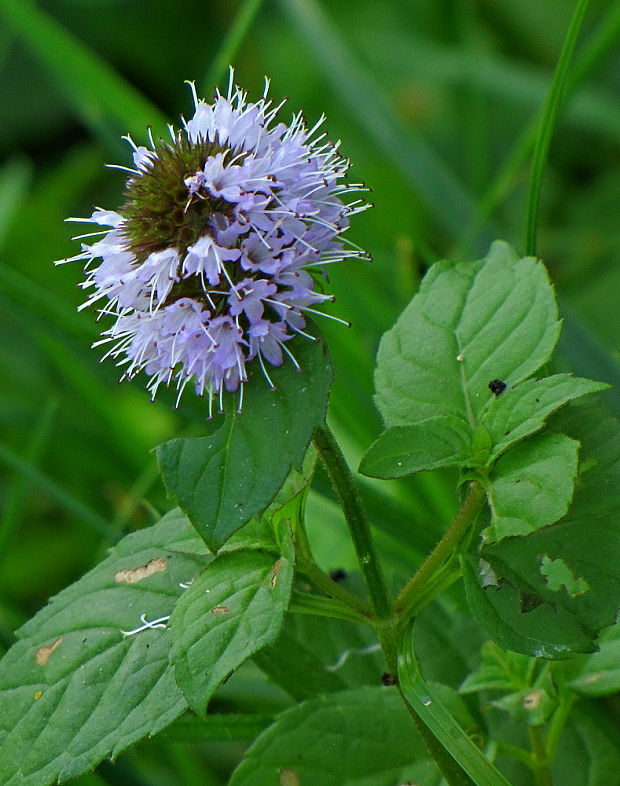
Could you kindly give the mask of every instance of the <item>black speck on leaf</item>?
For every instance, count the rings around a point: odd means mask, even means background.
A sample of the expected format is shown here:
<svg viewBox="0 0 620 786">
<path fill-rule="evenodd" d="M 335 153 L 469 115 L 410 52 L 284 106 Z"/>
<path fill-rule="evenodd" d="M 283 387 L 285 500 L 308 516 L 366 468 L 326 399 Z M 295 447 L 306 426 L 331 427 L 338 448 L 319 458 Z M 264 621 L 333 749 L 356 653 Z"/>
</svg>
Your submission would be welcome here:
<svg viewBox="0 0 620 786">
<path fill-rule="evenodd" d="M 489 382 L 488 387 L 495 396 L 499 396 L 506 389 L 507 385 L 505 382 L 499 379 L 496 379 Z"/>
</svg>

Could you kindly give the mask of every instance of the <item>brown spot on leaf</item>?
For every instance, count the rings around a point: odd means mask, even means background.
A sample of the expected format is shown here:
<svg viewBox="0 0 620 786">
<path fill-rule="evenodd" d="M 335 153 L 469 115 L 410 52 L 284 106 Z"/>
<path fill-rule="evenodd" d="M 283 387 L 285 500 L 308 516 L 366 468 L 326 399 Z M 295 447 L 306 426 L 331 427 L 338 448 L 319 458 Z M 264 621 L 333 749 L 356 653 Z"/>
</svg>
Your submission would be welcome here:
<svg viewBox="0 0 620 786">
<path fill-rule="evenodd" d="M 525 710 L 536 710 L 539 706 L 544 695 L 545 691 L 538 689 L 540 690 L 535 690 L 525 695 L 522 700 L 522 704 Z"/>
<path fill-rule="evenodd" d="M 128 568 L 117 571 L 114 575 L 114 580 L 119 583 L 126 583 L 131 584 L 136 583 L 156 573 L 166 571 L 168 566 L 166 559 L 159 557 L 150 560 L 144 565 L 134 568 Z"/>
<path fill-rule="evenodd" d="M 275 589 L 278 579 L 279 573 L 282 567 L 283 560 L 278 560 L 274 565 L 271 570 L 271 575 L 270 584 L 272 589 Z"/>
<path fill-rule="evenodd" d="M 211 613 L 217 615 L 223 615 L 228 614 L 230 613 L 230 609 L 228 607 L 224 606 L 217 606 L 212 609 L 211 608 Z"/>
<path fill-rule="evenodd" d="M 40 699 L 43 695 L 43 691 L 36 691 L 34 695 L 34 699 L 36 700 Z"/>
<path fill-rule="evenodd" d="M 589 684 L 594 683 L 600 680 L 602 676 L 602 672 L 596 672 L 584 678 L 582 681 L 585 684 Z"/>
<path fill-rule="evenodd" d="M 42 666 L 46 664 L 53 653 L 60 646 L 64 639 L 64 636 L 61 636 L 56 639 L 50 645 L 42 646 L 36 651 L 35 658 L 37 664 Z"/>
<path fill-rule="evenodd" d="M 286 769 L 279 770 L 278 786 L 300 786 L 299 778 L 297 774 L 294 770 Z"/>
</svg>

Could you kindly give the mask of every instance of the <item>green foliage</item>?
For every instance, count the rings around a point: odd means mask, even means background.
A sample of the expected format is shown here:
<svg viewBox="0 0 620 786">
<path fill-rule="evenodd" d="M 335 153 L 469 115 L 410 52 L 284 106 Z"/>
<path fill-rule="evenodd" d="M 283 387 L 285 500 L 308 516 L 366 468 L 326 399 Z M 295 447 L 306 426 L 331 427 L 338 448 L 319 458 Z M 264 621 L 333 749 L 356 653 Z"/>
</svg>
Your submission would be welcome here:
<svg viewBox="0 0 620 786">
<path fill-rule="evenodd" d="M 488 498 L 492 513 L 492 525 L 483 533 L 487 542 L 495 542 L 511 536 L 526 535 L 559 520 L 566 514 L 573 496 L 573 482 L 577 473 L 579 442 L 562 434 L 541 434 L 516 446 L 497 461 L 491 474 L 488 490 Z"/>
<path fill-rule="evenodd" d="M 504 579 L 537 607 L 522 617 L 538 615 L 553 629 L 559 619 L 568 617 L 567 642 L 571 637 L 568 631 L 580 629 L 585 640 L 590 639 L 590 644 L 575 651 L 593 650 L 596 633 L 602 628 L 613 624 L 617 616 L 620 581 L 617 537 L 620 479 L 620 424 L 612 417 L 605 417 L 598 408 L 575 407 L 553 419 L 553 427 L 566 433 L 580 442 L 580 470 L 577 480 L 574 500 L 567 514 L 552 527 L 545 527 L 523 538 L 508 538 L 500 543 L 490 545 L 483 553 L 498 577 Z M 550 567 L 557 559 L 562 561 L 554 570 Z M 563 653 L 567 656 L 573 647 L 572 643 Z M 558 566 L 563 573 L 558 581 Z"/>
<path fill-rule="evenodd" d="M 516 721 L 523 721 L 529 726 L 542 726 L 557 708 L 556 689 L 548 665 L 543 662 L 534 660 L 518 653 L 502 651 L 494 642 L 487 642 L 482 649 L 482 661 L 478 669 L 469 675 L 460 687 L 460 693 L 465 694 L 482 691 L 502 694 L 491 701 L 493 706 L 508 713 Z"/>
<path fill-rule="evenodd" d="M 425 0 L 320 4 L 314 0 L 239 3 L 180 0 L 173 16 L 164 0 L 144 4 L 103 0 L 45 3 L 0 1 L 1 107 L 0 146 L 8 163 L 0 176 L 0 355 L 4 372 L 1 389 L 0 650 L 9 650 L 0 673 L 13 686 L 0 693 L 0 782 L 47 783 L 88 768 L 163 726 L 187 705 L 167 663 L 171 630 L 146 630 L 93 654 L 68 633 L 41 667 L 32 653 L 57 641 L 52 619 L 65 620 L 58 602 L 74 596 L 77 625 L 96 612 L 88 574 L 32 620 L 15 646 L 12 632 L 62 588 L 92 567 L 108 544 L 153 521 L 149 506 L 167 509 L 150 448 L 177 435 L 215 435 L 222 421 L 205 425 L 203 409 L 188 399 L 177 413 L 164 402 L 149 403 L 139 385 L 115 385 L 117 373 L 86 348 L 95 334 L 92 315 L 77 314 L 76 267 L 51 268 L 50 260 L 70 254 L 62 219 L 120 199 L 118 173 L 103 170 L 104 161 L 131 162 L 117 138 L 128 130 L 140 143 L 149 124 L 159 129 L 189 108 L 183 79 L 196 79 L 212 95 L 212 76 L 234 62 L 238 81 L 257 97 L 269 73 L 274 97 L 290 95 L 313 122 L 322 112 L 354 165 L 354 179 L 372 185 L 376 207 L 351 227 L 351 239 L 372 252 L 375 263 L 330 265 L 330 288 L 338 297 L 333 312 L 353 323 L 352 331 L 322 321 L 336 370 L 329 419 L 351 462 L 373 442 L 361 466 L 370 476 L 408 478 L 381 484 L 363 481 L 362 491 L 390 587 L 397 590 L 443 535 L 458 506 L 453 481 L 483 477 L 492 498 L 520 455 L 525 475 L 528 451 L 566 437 L 579 442 L 577 477 L 548 474 L 538 504 L 521 492 L 504 519 L 480 514 L 480 529 L 497 533 L 510 517 L 524 534 L 497 535 L 481 544 L 473 527 L 458 544 L 469 609 L 457 585 L 431 602 L 460 572 L 452 560 L 436 574 L 417 625 L 417 654 L 433 701 L 421 714 L 440 705 L 515 786 L 528 786 L 548 773 L 532 771 L 524 700 L 545 668 L 545 657 L 566 657 L 550 669 L 557 695 L 541 680 L 540 688 L 559 705 L 539 730 L 550 757 L 549 780 L 562 786 L 620 785 L 616 694 L 620 688 L 618 626 L 596 632 L 614 620 L 618 595 L 616 422 L 605 417 L 603 403 L 620 413 L 619 391 L 606 392 L 593 412 L 564 405 L 603 386 L 563 372 L 619 383 L 618 173 L 614 161 L 620 124 L 616 71 L 608 61 L 620 32 L 620 10 L 590 4 L 587 36 L 565 78 L 565 110 L 545 126 L 558 125 L 543 183 L 538 252 L 548 261 L 564 321 L 558 356 L 519 383 L 494 371 L 483 379 L 473 425 L 462 408 L 447 413 L 439 406 L 456 364 L 436 375 L 424 413 L 402 385 L 404 421 L 388 421 L 383 436 L 370 400 L 372 363 L 380 336 L 417 290 L 423 270 L 438 258 L 474 259 L 484 254 L 490 236 L 504 237 L 518 247 L 523 240 L 525 168 L 572 9 L 560 0 L 497 0 L 489 14 L 464 1 L 445 6 Z M 133 783 L 154 786 L 224 786 L 241 754 L 240 742 L 262 735 L 290 698 L 335 715 L 352 738 L 382 745 L 363 784 L 440 781 L 393 689 L 377 687 L 384 666 L 373 627 L 299 612 L 294 599 L 279 639 L 252 657 L 269 679 L 249 663 L 216 691 L 205 721 L 185 715 L 155 737 L 77 780 L 77 786 Z M 341 587 L 357 593 L 361 587 L 341 516 L 320 471 L 306 509 L 305 491 L 264 494 L 245 525 L 228 509 L 219 559 L 245 549 L 276 562 L 289 518 L 294 531 L 304 519 L 321 569 L 347 568 Z M 166 540 L 150 541 L 164 524 L 137 534 L 123 567 L 134 568 L 165 552 L 184 583 L 211 559 L 186 520 L 175 513 Z M 186 593 L 164 572 L 112 589 L 119 602 L 92 630 L 138 627 L 145 600 L 154 620 Z M 292 749 L 303 756 L 310 750 L 312 785 L 358 764 L 344 736 L 322 734 L 321 724 L 302 721 L 312 747 L 299 734 Z M 274 731 L 269 737 L 279 754 L 259 759 L 274 782 L 294 786 L 298 769 Z M 165 674 L 135 711 L 127 709 L 141 694 L 126 688 L 147 675 Z M 477 727 L 462 712 L 453 689 L 466 684 L 481 687 L 466 697 Z M 333 602 L 305 576 L 298 575 L 295 591 Z M 188 489 L 187 504 L 208 529 L 217 525 Z M 277 716 L 288 738 L 295 735 L 295 707 Z M 380 768 L 395 752 L 403 755 L 391 780 Z M 511 668 L 491 673 L 490 646 Z M 111 668 L 107 689 L 92 669 L 102 661 Z M 114 712 L 94 708 L 97 695 L 115 698 Z M 49 720 L 45 707 L 65 685 L 67 691 Z M 494 378 L 509 384 L 497 397 L 485 387 Z M 374 714 L 397 742 L 376 736 Z M 126 671 L 113 672 L 113 662 L 127 648 Z M 448 722 L 442 743 L 463 740 Z M 514 298 L 513 318 L 526 309 L 526 295 Z M 44 696 L 34 700 L 42 670 L 46 679 Z M 494 638 L 479 663 L 480 638 Z M 444 276 L 452 263 L 441 263 L 429 278 Z"/>
<path fill-rule="evenodd" d="M 409 475 L 416 472 L 452 466 L 462 466 L 468 462 L 471 456 L 469 427 L 466 421 L 453 415 L 439 415 L 410 425 L 389 427 L 371 446 L 365 455 L 360 465 L 360 472 L 368 476 L 386 479 Z"/>
<path fill-rule="evenodd" d="M 274 725 L 258 737 L 233 775 L 229 786 L 262 786 L 267 783 L 279 783 L 288 786 L 307 783 L 317 786 L 361 786 L 368 783 L 378 786 L 414 781 L 422 786 L 436 786 L 440 780 L 437 770 L 414 731 L 403 705 L 395 689 L 388 690 L 377 687 L 366 687 L 322 696 L 303 702 L 279 716 Z"/>
<path fill-rule="evenodd" d="M 543 265 L 530 257 L 522 259 L 505 243 L 496 242 L 487 256 L 476 263 L 439 263 L 432 268 L 414 299 L 380 344 L 376 374 L 377 402 L 387 428 L 366 453 L 359 470 L 374 477 L 392 478 L 441 467 L 490 467 L 512 445 L 543 428 L 546 420 L 552 413 L 573 399 L 605 389 L 607 385 L 562 374 L 540 380 L 526 379 L 548 360 L 557 342 L 560 328 L 554 294 Z"/>
<path fill-rule="evenodd" d="M 502 394 L 491 399 L 483 416 L 483 422 L 490 434 L 493 448 L 488 461 L 495 461 L 505 450 L 518 441 L 542 429 L 549 415 L 567 403 L 588 394 L 602 391 L 608 387 L 603 383 L 573 377 L 567 374 L 559 374 L 541 379 L 529 379 L 516 386 L 508 388 Z"/>
<path fill-rule="evenodd" d="M 106 756 L 116 756 L 130 744 L 165 728 L 186 709 L 187 704 L 175 681 L 168 660 L 171 632 L 156 628 L 129 635 L 125 633 L 143 627 L 142 621 L 166 620 L 182 590 L 179 583 L 189 581 L 209 560 L 202 543 L 185 518 L 174 511 L 152 527 L 124 538 L 102 563 L 57 596 L 18 632 L 20 639 L 10 650 L 0 664 L 0 779 L 6 785 L 35 786 L 66 780 L 90 769 Z"/>
<path fill-rule="evenodd" d="M 616 626 L 604 631 L 598 643 L 599 647 L 598 651 L 588 656 L 579 669 L 579 674 L 570 681 L 570 687 L 581 695 L 588 696 L 605 696 L 620 692 L 620 627 Z"/>
<path fill-rule="evenodd" d="M 408 425 L 439 415 L 451 415 L 460 418 L 474 428 L 491 397 L 488 384 L 497 378 L 512 387 L 534 373 L 548 360 L 559 337 L 560 327 L 554 295 L 544 265 L 532 258 L 520 258 L 506 243 L 496 242 L 484 259 L 474 263 L 441 262 L 433 266 L 421 285 L 420 290 L 392 329 L 384 335 L 379 349 L 375 379 L 377 405 L 387 426 Z"/>
<path fill-rule="evenodd" d="M 483 484 L 492 516 L 482 538 L 480 581 L 473 556 L 464 560 L 468 599 L 475 616 L 499 644 L 533 656 L 568 657 L 571 653 L 592 651 L 597 632 L 614 621 L 619 603 L 603 589 L 602 575 L 615 586 L 620 579 L 609 563 L 609 547 L 596 565 L 591 555 L 582 559 L 588 541 L 591 552 L 594 509 L 585 502 L 587 520 L 578 514 L 582 501 L 597 493 L 604 499 L 609 518 L 596 524 L 607 539 L 620 511 L 620 500 L 613 499 L 609 462 L 618 451 L 593 437 L 618 431 L 614 422 L 595 426 L 592 415 L 587 428 L 582 407 L 567 415 L 557 411 L 572 400 L 605 389 L 604 385 L 563 374 L 540 379 L 528 379 L 550 357 L 560 334 L 554 294 L 541 263 L 529 258 L 521 259 L 505 244 L 495 243 L 487 257 L 475 264 L 443 262 L 433 268 L 406 310 L 381 342 L 376 377 L 378 405 L 388 428 L 366 454 L 360 469 L 381 477 L 394 477 L 437 467 L 459 466 L 465 479 Z M 401 606 L 415 609 L 416 583 L 401 596 Z M 537 434 L 551 417 L 550 430 Z M 578 557 L 572 545 L 581 540 Z"/>
<path fill-rule="evenodd" d="M 157 451 L 159 467 L 169 494 L 173 495 L 212 551 L 217 551 L 229 537 L 253 517 L 260 516 L 273 500 L 293 467 L 301 468 L 314 428 L 324 420 L 332 375 L 324 344 L 318 340 L 298 344 L 297 351 L 301 371 L 288 362 L 273 372 L 272 377 L 276 390 L 272 390 L 265 379 L 257 371 L 249 386 L 243 411 L 228 410 L 223 424 L 214 421 L 210 436 L 190 439 L 175 439 L 161 445 Z"/>
<path fill-rule="evenodd" d="M 431 735 L 424 734 L 425 743 L 435 751 L 440 745 L 439 762 L 443 773 L 450 784 L 463 784 L 474 783 L 478 786 L 508 786 L 508 782 L 479 749 L 444 705 L 438 692 L 422 678 L 414 652 L 413 625 L 410 625 L 400 644 L 398 674 L 403 697 L 411 709 L 419 718 L 418 729 L 422 723 Z"/>
<path fill-rule="evenodd" d="M 203 714 L 214 691 L 225 678 L 257 651 L 275 642 L 280 633 L 290 598 L 294 564 L 291 540 L 283 545 L 283 555 L 276 559 L 266 554 L 242 550 L 220 555 L 198 577 L 176 605 L 171 620 L 173 642 L 170 655 L 177 681 L 195 712 Z"/>
</svg>

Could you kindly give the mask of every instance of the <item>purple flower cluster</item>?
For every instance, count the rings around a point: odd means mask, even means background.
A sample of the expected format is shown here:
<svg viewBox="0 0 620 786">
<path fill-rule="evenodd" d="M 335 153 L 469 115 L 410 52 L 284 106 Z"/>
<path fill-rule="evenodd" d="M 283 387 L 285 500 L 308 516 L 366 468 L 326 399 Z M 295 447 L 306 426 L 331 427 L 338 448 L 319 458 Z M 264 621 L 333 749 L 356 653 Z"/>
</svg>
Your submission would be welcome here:
<svg viewBox="0 0 620 786">
<path fill-rule="evenodd" d="M 367 207 L 360 201 L 342 202 L 342 195 L 358 186 L 340 182 L 349 165 L 319 131 L 322 120 L 308 130 L 301 114 L 294 115 L 289 126 L 275 121 L 282 104 L 274 107 L 265 94 L 257 103 L 247 103 L 246 93 L 231 84 L 227 97 L 217 93 L 213 105 L 199 99 L 193 89 L 195 113 L 180 131 L 170 127 L 170 140 L 154 140 L 149 133 L 150 147 L 137 146 L 132 140 L 134 168 L 128 170 L 124 203 L 117 211 L 95 210 L 90 219 L 70 219 L 90 222 L 107 228 L 79 238 L 101 237 L 95 242 L 82 244 L 82 252 L 71 259 L 85 260 L 86 280 L 80 285 L 92 291 L 84 306 L 98 304 L 101 312 L 116 319 L 97 344 L 112 342 L 108 354 L 125 366 L 124 379 L 145 370 L 153 397 L 160 383 L 177 385 L 180 395 L 191 380 L 197 393 L 222 398 L 223 390 L 235 391 L 248 380 L 247 365 L 256 359 L 270 384 L 266 363 L 281 366 L 285 354 L 298 365 L 286 343 L 297 333 L 305 335 L 305 313 L 318 313 L 311 307 L 333 298 L 318 291 L 326 263 L 364 255 L 356 246 L 345 247 L 341 234 L 347 229 L 349 216 Z"/>
</svg>

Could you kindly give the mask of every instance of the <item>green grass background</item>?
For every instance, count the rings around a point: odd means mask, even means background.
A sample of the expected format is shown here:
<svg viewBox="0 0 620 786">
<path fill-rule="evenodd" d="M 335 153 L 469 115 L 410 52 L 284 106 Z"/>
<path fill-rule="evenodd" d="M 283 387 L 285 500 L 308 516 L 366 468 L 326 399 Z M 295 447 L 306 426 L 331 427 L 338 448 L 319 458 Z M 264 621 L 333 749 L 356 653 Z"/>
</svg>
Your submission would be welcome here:
<svg viewBox="0 0 620 786">
<path fill-rule="evenodd" d="M 112 208 L 119 204 L 123 176 L 103 164 L 129 162 L 129 148 L 119 138 L 128 131 L 142 142 L 147 124 L 158 130 L 192 109 L 186 79 L 195 80 L 204 97 L 211 97 L 215 82 L 226 87 L 228 64 L 234 64 L 236 81 L 258 98 L 268 74 L 273 98 L 290 97 L 283 116 L 303 107 L 310 124 L 325 111 L 328 131 L 353 163 L 351 178 L 370 185 L 375 209 L 355 218 L 350 237 L 373 254 L 373 264 L 348 261 L 330 270 L 335 314 L 353 322 L 351 330 L 323 321 L 337 370 L 330 417 L 353 463 L 376 435 L 380 424 L 371 402 L 373 360 L 381 333 L 391 326 L 429 264 L 441 257 L 477 258 L 495 236 L 524 248 L 527 187 L 535 129 L 574 6 L 567 0 L 250 0 L 0 0 L 0 593 L 0 650 L 11 645 L 14 630 L 52 595 L 92 566 L 118 536 L 150 523 L 170 506 L 156 473 L 152 447 L 173 435 L 200 432 L 189 406 L 175 413 L 164 399 L 151 404 L 139 381 L 117 385 L 117 369 L 88 347 L 98 334 L 93 313 L 75 311 L 82 298 L 79 263 L 54 268 L 52 261 L 78 252 L 64 217 L 89 215 L 94 205 Z M 592 2 L 569 77 L 569 96 L 555 132 L 544 176 L 538 252 L 550 267 L 567 320 L 561 355 L 576 370 L 617 384 L 620 379 L 620 221 L 620 3 Z M 407 571 L 432 544 L 456 505 L 448 478 L 424 477 L 398 484 L 364 484 L 365 497 L 378 525 L 381 550 L 395 577 Z M 78 784 L 222 784 L 240 749 L 239 742 L 191 746 L 151 740 Z M 282 706 L 287 700 L 249 670 L 226 693 L 230 705 L 252 710 Z M 317 494 L 310 509 L 323 520 L 339 523 L 327 498 Z M 334 549 L 333 541 L 319 536 L 319 549 Z M 620 398 L 611 392 L 607 402 L 618 411 Z"/>
</svg>

